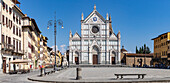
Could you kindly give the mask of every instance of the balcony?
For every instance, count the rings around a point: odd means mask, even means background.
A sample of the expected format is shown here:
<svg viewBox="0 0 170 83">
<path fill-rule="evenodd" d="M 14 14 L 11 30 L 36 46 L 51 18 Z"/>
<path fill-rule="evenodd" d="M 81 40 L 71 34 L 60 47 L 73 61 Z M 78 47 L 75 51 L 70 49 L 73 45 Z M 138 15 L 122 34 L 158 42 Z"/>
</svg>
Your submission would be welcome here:
<svg viewBox="0 0 170 83">
<path fill-rule="evenodd" d="M 2 50 L 7 51 L 15 51 L 13 49 L 13 45 L 4 43 L 2 43 Z"/>
<path fill-rule="evenodd" d="M 167 58 L 169 56 L 163 55 L 165 56 L 161 56 L 161 58 Z"/>
<path fill-rule="evenodd" d="M 13 51 L 15 51 L 13 49 L 13 45 L 10 44 L 2 43 L 2 53 L 4 54 L 8 54 L 12 55 Z"/>
<path fill-rule="evenodd" d="M 22 50 L 16 50 L 12 52 L 14 54 L 12 55 L 23 56 L 24 55 L 24 51 Z"/>
</svg>

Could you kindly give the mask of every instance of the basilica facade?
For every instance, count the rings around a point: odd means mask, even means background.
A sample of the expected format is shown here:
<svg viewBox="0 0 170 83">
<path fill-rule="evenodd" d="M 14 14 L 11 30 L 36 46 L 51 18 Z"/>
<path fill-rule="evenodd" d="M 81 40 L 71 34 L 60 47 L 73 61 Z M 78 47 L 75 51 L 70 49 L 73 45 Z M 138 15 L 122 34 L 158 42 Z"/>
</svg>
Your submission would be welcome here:
<svg viewBox="0 0 170 83">
<path fill-rule="evenodd" d="M 96 6 L 94 6 L 94 10 L 84 19 L 84 16 L 82 12 L 81 19 L 81 34 L 80 36 L 77 32 L 73 35 L 71 31 L 70 30 L 69 39 L 69 63 L 72 64 L 92 64 L 90 65 L 97 64 L 118 64 L 122 61 L 120 59 L 121 57 L 120 49 L 121 43 L 121 39 L 120 32 L 119 30 L 118 34 L 115 34 L 112 28 L 112 23 L 111 18 L 112 17 L 107 14 L 106 15 L 106 19 L 101 16 L 99 12 L 96 10 Z"/>
</svg>

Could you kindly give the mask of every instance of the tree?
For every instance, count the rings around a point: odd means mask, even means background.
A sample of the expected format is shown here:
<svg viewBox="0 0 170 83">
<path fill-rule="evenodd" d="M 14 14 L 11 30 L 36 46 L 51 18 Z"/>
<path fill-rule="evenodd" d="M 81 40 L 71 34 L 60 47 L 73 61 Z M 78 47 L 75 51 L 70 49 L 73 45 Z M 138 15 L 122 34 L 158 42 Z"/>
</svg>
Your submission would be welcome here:
<svg viewBox="0 0 170 83">
<path fill-rule="evenodd" d="M 138 51 L 137 45 L 136 48 L 136 53 L 139 54 L 147 54 L 151 53 L 151 52 L 148 46 L 147 47 L 145 43 L 144 46 L 140 47 Z"/>
<path fill-rule="evenodd" d="M 146 50 L 147 50 L 146 44 L 144 44 L 144 49 L 143 53 L 146 54 Z"/>
<path fill-rule="evenodd" d="M 142 54 L 142 48 L 140 46 L 139 53 L 140 54 Z"/>
<path fill-rule="evenodd" d="M 141 54 L 145 53 L 144 52 L 144 49 L 142 45 Z"/>
<path fill-rule="evenodd" d="M 147 47 L 146 52 L 146 54 L 149 54 L 151 52 L 149 48 L 150 47 Z"/>
<path fill-rule="evenodd" d="M 136 54 L 140 53 L 139 52 L 137 46 L 136 47 Z"/>
</svg>

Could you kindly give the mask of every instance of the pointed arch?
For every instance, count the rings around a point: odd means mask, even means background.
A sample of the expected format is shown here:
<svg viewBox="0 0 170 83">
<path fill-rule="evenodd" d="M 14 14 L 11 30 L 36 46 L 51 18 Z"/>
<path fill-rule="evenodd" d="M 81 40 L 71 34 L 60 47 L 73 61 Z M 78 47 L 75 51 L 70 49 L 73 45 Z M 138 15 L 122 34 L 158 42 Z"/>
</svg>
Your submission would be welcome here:
<svg viewBox="0 0 170 83">
<path fill-rule="evenodd" d="M 99 50 L 100 52 L 101 48 L 100 50 L 100 46 L 96 40 L 94 40 L 90 46 L 89 49 L 90 47 L 90 52 L 92 52 L 93 48 L 93 46 L 96 46 Z"/>
<path fill-rule="evenodd" d="M 110 58 L 110 62 L 111 64 L 115 64 L 116 62 L 117 56 L 117 52 L 114 48 L 110 50 L 110 55 L 109 53 Z"/>
</svg>

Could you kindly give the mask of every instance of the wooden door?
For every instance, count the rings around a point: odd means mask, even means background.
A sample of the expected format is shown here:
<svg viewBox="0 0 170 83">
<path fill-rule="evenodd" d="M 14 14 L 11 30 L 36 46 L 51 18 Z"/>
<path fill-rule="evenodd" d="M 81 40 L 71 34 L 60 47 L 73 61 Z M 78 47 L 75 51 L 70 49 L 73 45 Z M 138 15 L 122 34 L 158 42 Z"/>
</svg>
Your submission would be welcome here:
<svg viewBox="0 0 170 83">
<path fill-rule="evenodd" d="M 112 57 L 112 64 L 115 64 L 115 57 Z"/>
<path fill-rule="evenodd" d="M 97 55 L 93 55 L 93 64 L 98 64 L 98 56 Z"/>
<path fill-rule="evenodd" d="M 6 73 L 6 60 L 3 60 L 3 73 Z"/>
<path fill-rule="evenodd" d="M 78 57 L 75 57 L 75 63 L 78 64 Z"/>
</svg>

